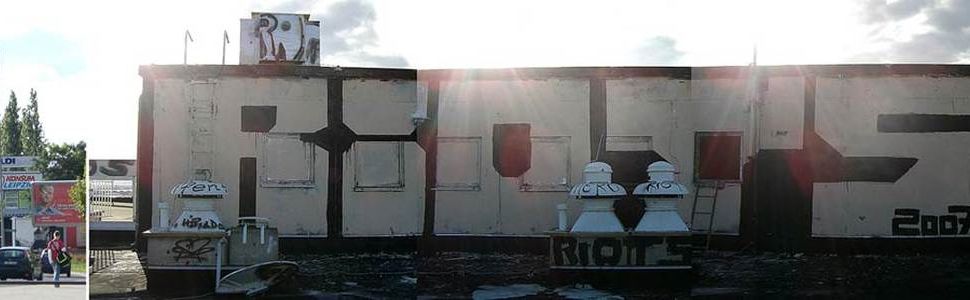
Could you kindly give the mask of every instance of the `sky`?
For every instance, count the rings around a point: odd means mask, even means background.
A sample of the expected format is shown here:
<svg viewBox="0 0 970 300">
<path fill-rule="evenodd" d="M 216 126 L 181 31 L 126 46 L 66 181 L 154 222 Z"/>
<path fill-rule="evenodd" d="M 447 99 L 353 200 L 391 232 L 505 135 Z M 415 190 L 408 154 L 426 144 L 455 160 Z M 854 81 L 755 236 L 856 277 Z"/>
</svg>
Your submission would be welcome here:
<svg viewBox="0 0 970 300">
<path fill-rule="evenodd" d="M 227 30 L 230 40 L 226 54 L 226 64 L 238 64 L 239 20 L 255 12 L 308 13 L 321 23 L 322 61 L 325 65 L 416 68 L 420 69 L 581 66 L 701 66 L 750 64 L 756 46 L 759 64 L 916 63 L 970 64 L 970 0 L 811 0 L 789 1 L 750 0 L 732 1 L 506 1 L 384 0 L 292 1 L 273 0 L 207 1 L 52 1 L 34 0 L 0 2 L 0 92 L 4 101 L 13 90 L 24 106 L 31 88 L 38 90 L 40 113 L 47 139 L 52 143 L 87 141 L 89 159 L 130 159 L 135 157 L 137 102 L 142 89 L 138 65 L 183 63 L 183 33 L 189 29 L 195 41 L 188 45 L 188 64 L 220 64 L 222 55 L 222 33 Z"/>
</svg>

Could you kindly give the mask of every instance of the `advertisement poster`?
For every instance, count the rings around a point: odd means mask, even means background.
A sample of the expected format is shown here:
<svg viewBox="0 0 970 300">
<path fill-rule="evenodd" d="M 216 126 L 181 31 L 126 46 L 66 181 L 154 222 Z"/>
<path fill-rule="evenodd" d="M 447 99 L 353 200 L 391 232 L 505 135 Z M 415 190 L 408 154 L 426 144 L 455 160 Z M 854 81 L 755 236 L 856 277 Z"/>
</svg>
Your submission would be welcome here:
<svg viewBox="0 0 970 300">
<path fill-rule="evenodd" d="M 74 181 L 58 181 L 54 182 L 34 182 L 33 189 L 34 206 L 36 210 L 34 217 L 34 225 L 48 224 L 69 223 L 79 223 L 83 221 L 75 208 L 69 196 L 69 190 L 74 185 Z"/>
</svg>

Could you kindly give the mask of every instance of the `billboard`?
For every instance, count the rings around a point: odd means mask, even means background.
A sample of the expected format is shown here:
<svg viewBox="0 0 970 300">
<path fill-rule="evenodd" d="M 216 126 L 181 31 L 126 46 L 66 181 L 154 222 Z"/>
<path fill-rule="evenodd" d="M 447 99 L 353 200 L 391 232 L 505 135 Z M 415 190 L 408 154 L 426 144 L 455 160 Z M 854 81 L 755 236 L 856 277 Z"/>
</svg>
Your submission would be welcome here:
<svg viewBox="0 0 970 300">
<path fill-rule="evenodd" d="M 130 179 L 136 176 L 135 160 L 88 160 L 88 174 L 90 178 L 95 180 L 102 179 Z"/>
<path fill-rule="evenodd" d="M 75 208 L 69 196 L 69 190 L 76 183 L 73 181 L 43 181 L 41 182 L 34 182 L 32 186 L 33 203 L 35 208 L 34 221 L 34 225 L 50 224 L 73 223 L 78 223 L 83 222 L 79 213 Z"/>
<path fill-rule="evenodd" d="M 31 189 L 21 190 L 3 191 L 2 193 L 4 209 L 3 208 L 4 217 L 20 217 L 30 215 L 32 212 L 32 206 Z"/>
<path fill-rule="evenodd" d="M 21 174 L 7 174 L 3 175 L 2 184 L 2 190 L 27 190 L 31 189 L 31 183 L 35 181 L 39 181 L 43 180 L 42 174 L 38 173 L 23 173 Z"/>
<path fill-rule="evenodd" d="M 35 162 L 35 156 L 5 156 L 0 159 L 0 165 L 2 165 L 4 172 L 15 171 L 32 171 L 36 169 L 34 168 Z"/>
<path fill-rule="evenodd" d="M 282 62 L 306 65 L 319 65 L 320 55 L 320 21 L 310 21 L 308 14 L 252 13 L 252 19 L 242 19 L 240 31 L 240 64 L 278 63 Z"/>
</svg>

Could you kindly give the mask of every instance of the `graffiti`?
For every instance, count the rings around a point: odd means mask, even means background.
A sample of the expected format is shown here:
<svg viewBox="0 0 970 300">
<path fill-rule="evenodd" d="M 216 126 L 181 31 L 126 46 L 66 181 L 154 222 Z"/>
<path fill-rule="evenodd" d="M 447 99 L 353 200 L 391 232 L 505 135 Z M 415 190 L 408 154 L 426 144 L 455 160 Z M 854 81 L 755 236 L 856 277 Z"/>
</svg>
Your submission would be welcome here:
<svg viewBox="0 0 970 300">
<path fill-rule="evenodd" d="M 949 235 L 965 235 L 970 233 L 970 206 L 964 205 L 950 205 L 948 208 L 948 215 L 927 215 L 921 214 L 919 209 L 905 208 L 899 208 L 894 210 L 895 216 L 892 220 L 892 235 L 903 236 L 926 236 Z"/>
<path fill-rule="evenodd" d="M 194 181 L 194 182 L 178 185 L 173 188 L 172 194 L 176 195 L 191 196 L 219 196 L 227 194 L 227 190 L 225 186 L 221 184 L 204 181 Z"/>
<path fill-rule="evenodd" d="M 212 252 L 216 249 L 210 246 L 212 240 L 207 238 L 189 238 L 176 241 L 167 253 L 173 255 L 172 258 L 177 262 L 182 262 L 184 259 L 187 265 L 189 263 L 193 260 L 198 263 L 200 263 L 207 260 L 207 254 Z"/>
<path fill-rule="evenodd" d="M 263 13 L 258 15 L 254 33 L 258 40 L 258 56 L 261 61 L 306 61 L 311 64 L 317 63 L 319 54 L 319 22 L 307 20 L 308 16 L 304 15 L 280 14 L 271 14 Z"/>
<path fill-rule="evenodd" d="M 135 162 L 134 160 L 89 160 L 89 176 L 94 177 L 100 176 L 117 177 L 127 177 L 134 176 Z"/>
<path fill-rule="evenodd" d="M 219 222 L 211 219 L 204 219 L 190 215 L 188 217 L 181 220 L 181 222 L 174 224 L 173 228 L 181 226 L 181 227 L 193 229 L 222 229 L 223 225 Z"/>
<path fill-rule="evenodd" d="M 584 238 L 565 236 L 552 236 L 551 241 L 551 262 L 553 266 L 587 267 L 637 267 L 650 266 L 667 263 L 684 262 L 684 257 L 679 254 L 680 248 L 666 243 L 663 238 L 653 237 L 592 237 Z"/>
<path fill-rule="evenodd" d="M 646 190 L 648 191 L 656 189 L 669 189 L 673 187 L 674 182 L 668 181 L 659 182 L 653 181 L 649 181 L 646 186 Z"/>
<path fill-rule="evenodd" d="M 613 192 L 619 192 L 619 188 L 616 186 L 608 184 L 582 184 L 581 189 L 584 194 L 591 192 L 594 186 L 597 192 L 597 193 L 602 192 L 608 193 Z"/>
</svg>

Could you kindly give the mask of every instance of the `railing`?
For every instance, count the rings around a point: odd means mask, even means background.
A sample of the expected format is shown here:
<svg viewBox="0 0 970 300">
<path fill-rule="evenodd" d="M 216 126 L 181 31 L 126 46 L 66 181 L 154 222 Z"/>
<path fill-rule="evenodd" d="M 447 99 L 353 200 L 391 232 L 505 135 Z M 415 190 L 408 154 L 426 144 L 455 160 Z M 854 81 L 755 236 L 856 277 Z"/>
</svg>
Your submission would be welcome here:
<svg viewBox="0 0 970 300">
<path fill-rule="evenodd" d="M 130 180 L 89 180 L 90 205 L 91 209 L 89 213 L 93 221 L 100 221 L 106 219 L 111 219 L 119 217 L 124 218 L 125 221 L 129 221 L 129 214 L 125 214 L 121 216 L 115 215 L 118 210 L 133 209 L 133 203 L 122 203 L 116 199 L 133 199 L 133 182 Z"/>
</svg>

